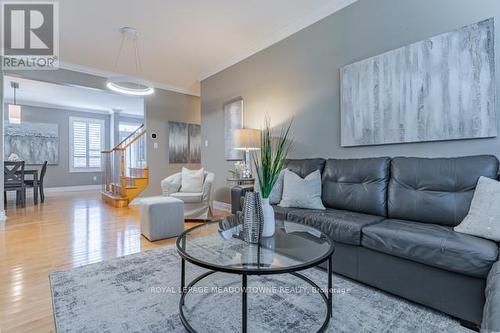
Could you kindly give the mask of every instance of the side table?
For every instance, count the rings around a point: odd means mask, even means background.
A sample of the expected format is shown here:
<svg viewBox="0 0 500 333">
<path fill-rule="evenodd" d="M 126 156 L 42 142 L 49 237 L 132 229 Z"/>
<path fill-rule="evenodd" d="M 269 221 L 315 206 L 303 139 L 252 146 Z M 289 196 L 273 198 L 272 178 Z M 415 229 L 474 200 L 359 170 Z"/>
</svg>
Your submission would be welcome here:
<svg viewBox="0 0 500 333">
<path fill-rule="evenodd" d="M 253 191 L 255 180 L 254 178 L 229 178 L 226 180 L 237 184 L 231 188 L 231 213 L 234 214 L 238 211 L 242 211 L 241 202 L 241 198 L 245 196 L 245 193 L 249 191 Z"/>
</svg>

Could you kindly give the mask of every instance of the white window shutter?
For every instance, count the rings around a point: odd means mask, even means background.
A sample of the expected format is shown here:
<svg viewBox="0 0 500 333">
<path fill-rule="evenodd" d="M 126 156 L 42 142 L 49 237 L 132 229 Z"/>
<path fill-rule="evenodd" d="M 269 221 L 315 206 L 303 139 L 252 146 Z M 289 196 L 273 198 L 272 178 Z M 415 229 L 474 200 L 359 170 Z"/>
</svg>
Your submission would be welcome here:
<svg viewBox="0 0 500 333">
<path fill-rule="evenodd" d="M 88 155 L 88 168 L 101 168 L 101 159 L 102 141 L 101 124 L 95 123 L 88 123 L 88 140 L 89 144 Z"/>
<path fill-rule="evenodd" d="M 72 154 L 70 162 L 72 171 L 100 171 L 101 167 L 101 151 L 104 146 L 104 121 L 99 119 L 87 118 L 72 118 L 70 120 L 71 137 L 70 142 Z"/>
</svg>

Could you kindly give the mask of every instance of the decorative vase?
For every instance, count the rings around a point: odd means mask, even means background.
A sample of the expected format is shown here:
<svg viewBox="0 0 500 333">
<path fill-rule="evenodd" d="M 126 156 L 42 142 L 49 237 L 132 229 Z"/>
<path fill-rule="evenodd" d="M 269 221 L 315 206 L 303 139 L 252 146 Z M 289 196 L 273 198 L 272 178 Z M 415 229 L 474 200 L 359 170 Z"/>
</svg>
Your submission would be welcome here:
<svg viewBox="0 0 500 333">
<path fill-rule="evenodd" d="M 262 232 L 262 237 L 270 237 L 274 235 L 275 229 L 275 218 L 274 211 L 269 202 L 269 198 L 262 198 L 261 202 L 262 202 L 263 223 Z"/>
<path fill-rule="evenodd" d="M 243 240 L 249 243 L 257 244 L 260 240 L 262 234 L 263 226 L 264 221 L 260 194 L 255 192 L 247 192 L 245 196 L 243 224 Z"/>
</svg>

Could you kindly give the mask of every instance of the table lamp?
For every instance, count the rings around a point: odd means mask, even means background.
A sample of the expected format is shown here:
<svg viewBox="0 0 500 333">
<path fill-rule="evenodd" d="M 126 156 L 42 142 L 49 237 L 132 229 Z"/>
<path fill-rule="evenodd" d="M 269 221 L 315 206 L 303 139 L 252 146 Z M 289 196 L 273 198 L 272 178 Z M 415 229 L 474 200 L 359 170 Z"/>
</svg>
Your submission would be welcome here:
<svg viewBox="0 0 500 333">
<path fill-rule="evenodd" d="M 251 178 L 251 171 L 250 150 L 260 150 L 260 144 L 261 134 L 260 130 L 254 129 L 242 128 L 234 131 L 234 137 L 235 149 L 245 151 L 245 162 L 246 166 L 245 175 L 246 178 Z"/>
</svg>

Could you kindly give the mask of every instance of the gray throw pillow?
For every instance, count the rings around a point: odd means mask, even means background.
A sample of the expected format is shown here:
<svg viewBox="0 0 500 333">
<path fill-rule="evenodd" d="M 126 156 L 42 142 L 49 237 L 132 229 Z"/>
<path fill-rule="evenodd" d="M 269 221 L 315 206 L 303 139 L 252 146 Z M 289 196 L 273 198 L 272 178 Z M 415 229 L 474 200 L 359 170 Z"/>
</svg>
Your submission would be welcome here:
<svg viewBox="0 0 500 333">
<path fill-rule="evenodd" d="M 289 207 L 311 209 L 326 210 L 322 203 L 321 196 L 321 175 L 319 170 L 314 171 L 304 178 L 285 168 L 284 175 L 282 200 L 279 204 L 280 207 Z"/>
<path fill-rule="evenodd" d="M 269 199 L 270 204 L 274 205 L 279 204 L 282 198 L 283 187 L 284 171 L 286 170 L 281 170 L 273 187 L 270 194 Z"/>
<path fill-rule="evenodd" d="M 460 224 L 454 228 L 455 231 L 461 233 L 468 234 L 500 242 L 500 182 L 486 177 L 480 177 L 477 184 L 468 214 Z"/>
</svg>

